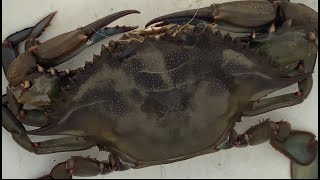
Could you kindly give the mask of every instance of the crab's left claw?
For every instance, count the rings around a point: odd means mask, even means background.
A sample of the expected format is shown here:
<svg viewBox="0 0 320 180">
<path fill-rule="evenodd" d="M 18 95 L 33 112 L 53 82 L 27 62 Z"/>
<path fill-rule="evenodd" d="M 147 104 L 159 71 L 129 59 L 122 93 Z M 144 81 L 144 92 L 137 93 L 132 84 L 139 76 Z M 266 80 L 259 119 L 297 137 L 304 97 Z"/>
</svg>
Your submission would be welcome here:
<svg viewBox="0 0 320 180">
<path fill-rule="evenodd" d="M 276 9 L 273 4 L 267 1 L 238 1 L 234 2 L 230 2 L 218 4 L 214 4 L 208 7 L 183 11 L 170 14 L 159 17 L 152 20 L 146 24 L 146 27 L 152 24 L 159 22 L 170 22 L 175 23 L 183 20 L 188 21 L 193 20 L 191 21 L 198 20 L 218 24 L 221 29 L 223 29 L 234 32 L 245 32 L 260 31 L 267 30 L 273 22 L 277 15 Z"/>
</svg>

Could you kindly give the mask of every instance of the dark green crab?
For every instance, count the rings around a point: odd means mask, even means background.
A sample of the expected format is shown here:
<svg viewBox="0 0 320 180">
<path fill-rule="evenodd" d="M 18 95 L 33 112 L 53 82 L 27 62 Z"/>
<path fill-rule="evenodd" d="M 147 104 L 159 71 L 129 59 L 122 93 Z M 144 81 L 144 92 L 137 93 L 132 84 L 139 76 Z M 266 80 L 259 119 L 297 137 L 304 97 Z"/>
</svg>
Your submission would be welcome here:
<svg viewBox="0 0 320 180">
<path fill-rule="evenodd" d="M 3 64 L 9 83 L 7 95 L 3 96 L 2 115 L 3 126 L 11 133 L 16 142 L 29 151 L 40 154 L 88 149 L 94 146 L 112 153 L 109 157 L 109 161 L 100 162 L 91 158 L 76 157 L 55 166 L 47 178 L 54 178 L 95 175 L 109 173 L 115 170 L 123 170 L 173 162 L 233 147 L 259 144 L 269 140 L 273 146 L 292 160 L 293 177 L 301 176 L 300 165 L 318 164 L 314 160 L 317 154 L 317 141 L 312 133 L 290 130 L 290 125 L 286 122 L 273 122 L 268 120 L 251 128 L 240 136 L 232 129 L 242 116 L 251 116 L 300 103 L 307 97 L 312 87 L 312 77 L 317 51 L 317 13 L 304 5 L 282 2 L 270 3 L 266 1 L 243 1 L 215 5 L 198 10 L 194 20 L 187 24 L 197 10 L 178 13 L 156 19 L 150 22 L 165 21 L 157 29 L 140 31 L 123 36 L 120 40 L 110 42 L 108 47 L 103 46 L 100 56 L 95 56 L 93 63 L 87 63 L 84 68 L 59 72 L 52 67 L 64 62 L 101 38 L 95 32 L 109 36 L 134 29 L 134 27 L 98 29 L 118 18 L 138 11 L 125 11 L 114 14 L 78 30 L 54 38 L 42 44 L 38 44 L 35 39 L 47 25 L 54 14 L 45 18 L 33 28 L 29 28 L 7 38 L 3 45 Z M 299 92 L 266 99 L 261 99 L 270 93 L 295 83 L 299 83 Z M 69 135 L 69 137 L 41 142 L 31 142 L 26 134 L 39 135 Z M 233 39 L 229 34 L 223 36 L 218 29 L 222 29 L 232 32 L 250 32 L 251 36 L 242 36 Z M 17 57 L 16 45 L 28 37 L 26 52 Z M 26 132 L 20 123 L 42 127 L 35 130 Z M 309 18 L 301 20 L 302 15 L 307 14 Z M 238 7 L 246 7 L 245 13 Z M 252 17 L 252 22 L 247 17 Z"/>
</svg>

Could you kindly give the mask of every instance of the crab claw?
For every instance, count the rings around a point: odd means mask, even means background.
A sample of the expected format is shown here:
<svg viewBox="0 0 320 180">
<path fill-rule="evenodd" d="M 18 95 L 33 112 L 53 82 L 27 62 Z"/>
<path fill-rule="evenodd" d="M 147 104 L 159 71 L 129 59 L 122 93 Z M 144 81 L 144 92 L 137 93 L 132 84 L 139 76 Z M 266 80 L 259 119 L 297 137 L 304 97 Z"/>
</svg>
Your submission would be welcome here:
<svg viewBox="0 0 320 180">
<path fill-rule="evenodd" d="M 230 2 L 218 4 L 213 4 L 208 7 L 183 11 L 170 14 L 159 17 L 152 20 L 146 24 L 146 28 L 147 27 L 152 24 L 163 21 L 168 22 L 174 22 L 184 20 L 200 20 L 205 21 L 210 23 L 214 23 L 218 24 L 221 29 L 223 29 L 234 32 L 253 32 L 254 29 L 257 32 L 262 31 L 266 31 L 268 27 L 272 24 L 277 15 L 276 9 L 273 4 L 267 1 L 237 1 L 235 2 Z"/>
<path fill-rule="evenodd" d="M 37 49 L 34 53 L 36 55 L 38 64 L 45 68 L 56 66 L 70 59 L 78 54 L 82 51 L 89 46 L 94 44 L 103 39 L 119 33 L 130 31 L 137 28 L 137 26 L 131 27 L 119 27 L 119 26 L 112 28 L 103 28 L 118 19 L 127 15 L 140 12 L 136 10 L 124 10 L 104 17 L 96 21 L 78 29 L 73 31 L 62 34 L 47 41 L 39 45 Z"/>
<path fill-rule="evenodd" d="M 3 63 L 7 77 L 10 86 L 16 86 L 20 84 L 25 80 L 29 80 L 33 78 L 36 71 L 43 72 L 47 69 L 51 68 L 65 62 L 78 54 L 88 47 L 108 37 L 136 29 L 138 26 L 104 27 L 116 20 L 127 15 L 140 12 L 136 10 L 125 10 L 104 17 L 96 21 L 85 26 L 69 32 L 62 34 L 42 43 L 40 43 L 34 39 L 41 35 L 41 34 L 48 25 L 51 20 L 56 13 L 57 12 L 52 13 L 41 21 L 33 28 L 28 28 L 9 37 L 4 43 L 2 50 L 5 52 L 4 63 Z M 27 50 L 19 55 L 16 49 L 16 47 L 12 48 L 13 43 L 22 41 L 28 37 L 26 44 Z M 53 75 L 57 74 L 55 71 L 51 71 Z M 10 51 L 4 51 L 8 49 Z"/>
<path fill-rule="evenodd" d="M 162 22 L 162 21 L 169 22 L 187 21 L 191 19 L 192 19 L 193 16 L 195 16 L 194 19 L 210 22 L 213 22 L 212 15 L 212 8 L 210 7 L 206 7 L 204 8 L 198 9 L 194 9 L 178 12 L 162 16 L 161 16 L 150 21 L 146 24 L 146 28 L 147 27 L 155 23 Z"/>
<path fill-rule="evenodd" d="M 126 11 L 121 11 L 110 15 L 100 19 L 82 28 L 81 29 L 86 32 L 86 35 L 90 37 L 95 33 L 96 33 L 96 30 L 101 28 L 113 22 L 118 19 L 127 15 L 136 13 L 140 14 L 140 12 L 136 10 L 124 10 Z"/>
</svg>

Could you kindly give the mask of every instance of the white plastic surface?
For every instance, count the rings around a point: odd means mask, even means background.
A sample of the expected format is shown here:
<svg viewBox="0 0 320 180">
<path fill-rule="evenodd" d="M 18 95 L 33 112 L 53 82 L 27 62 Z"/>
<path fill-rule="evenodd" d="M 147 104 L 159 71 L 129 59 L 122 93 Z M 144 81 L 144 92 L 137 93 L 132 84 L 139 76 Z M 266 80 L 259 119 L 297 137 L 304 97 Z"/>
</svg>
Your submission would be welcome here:
<svg viewBox="0 0 320 180">
<path fill-rule="evenodd" d="M 118 11 L 129 9 L 134 9 L 139 10 L 141 14 L 130 15 L 120 19 L 110 25 L 139 25 L 140 29 L 152 18 L 169 13 L 191 8 L 204 7 L 216 2 L 225 2 L 227 1 L 209 0 L 97 0 L 30 0 L 26 1 L 12 0 L 4 0 L 3 5 L 2 18 L 3 22 L 2 27 L 2 41 L 9 35 L 23 29 L 34 25 L 41 19 L 54 11 L 58 11 L 51 24 L 39 39 L 42 42 L 59 34 L 70 31 L 94 21 L 102 17 Z M 149 167 L 136 170 L 130 170 L 123 172 L 115 172 L 106 176 L 98 176 L 94 178 L 185 178 L 290 178 L 290 160 L 273 149 L 269 143 L 265 143 L 256 146 L 238 149 L 236 148 L 202 156 L 183 161 L 165 165 Z M 95 148 L 80 152 L 70 152 L 46 155 L 35 155 L 26 151 L 16 144 L 6 130 L 2 127 L 2 178 L 35 178 L 49 173 L 52 167 L 58 163 L 67 160 L 70 156 L 79 155 L 97 157 L 101 160 L 106 159 L 106 153 L 100 152 Z M 312 91 L 308 99 L 302 104 L 287 108 L 277 110 L 258 116 L 250 118 L 243 118 L 243 122 L 236 125 L 236 130 L 241 133 L 251 126 L 257 124 L 259 120 L 270 118 L 275 121 L 285 120 L 290 122 L 293 129 L 310 131 L 318 137 L 318 68 L 316 67 L 314 75 L 314 83 Z M 86 60 L 92 60 L 93 54 L 98 54 L 102 43 L 106 44 L 111 39 L 107 39 L 99 43 L 88 48 L 71 61 L 59 66 L 60 69 L 67 67 L 75 68 L 83 65 Z M 318 0 L 305 0 L 299 1 L 295 0 L 294 2 L 301 2 L 313 8 L 318 12 Z M 2 91 L 5 95 L 5 89 L 8 84 L 2 70 Z M 289 92 L 296 91 L 296 85 L 281 92 Z M 41 139 L 32 137 L 35 141 Z"/>
</svg>

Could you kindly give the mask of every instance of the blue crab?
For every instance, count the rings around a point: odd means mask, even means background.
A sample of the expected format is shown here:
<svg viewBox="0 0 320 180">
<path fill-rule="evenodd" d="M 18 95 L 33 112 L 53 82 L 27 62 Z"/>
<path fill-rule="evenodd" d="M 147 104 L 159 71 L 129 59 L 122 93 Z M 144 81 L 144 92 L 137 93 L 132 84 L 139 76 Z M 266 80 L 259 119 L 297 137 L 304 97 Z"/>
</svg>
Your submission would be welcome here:
<svg viewBox="0 0 320 180">
<path fill-rule="evenodd" d="M 174 162 L 225 149 L 258 144 L 269 140 L 273 147 L 287 156 L 292 160 L 292 177 L 299 177 L 303 168 L 300 164 L 308 168 L 316 166 L 317 142 L 313 134 L 308 132 L 291 130 L 288 122 L 275 122 L 267 120 L 238 136 L 234 129 L 235 124 L 244 116 L 252 116 L 280 108 L 299 104 L 307 97 L 312 87 L 312 79 L 311 74 L 314 68 L 317 52 L 317 14 L 307 7 L 297 4 L 285 2 L 250 1 L 217 4 L 206 8 L 176 13 L 158 18 L 147 24 L 163 21 L 157 28 L 144 30 L 125 35 L 117 41 L 110 41 L 108 47 L 102 46 L 101 54 L 93 58 L 93 63 L 87 62 L 85 67 L 73 70 L 58 71 L 53 67 L 66 61 L 77 54 L 86 47 L 101 40 L 101 34 L 107 36 L 136 29 L 133 27 L 101 28 L 118 18 L 138 11 L 123 11 L 113 14 L 86 26 L 52 39 L 41 44 L 35 40 L 51 20 L 54 14 L 50 14 L 34 27 L 26 29 L 8 37 L 3 44 L 3 66 L 9 82 L 7 93 L 3 98 L 2 112 L 3 126 L 10 132 L 17 143 L 30 152 L 41 154 L 88 149 L 95 146 L 112 153 L 107 161 L 100 161 L 90 158 L 74 157 L 65 162 L 60 163 L 44 178 L 70 178 L 74 176 L 85 176 L 109 173 L 116 170 L 124 170 Z M 273 98 L 261 99 L 270 93 L 296 83 L 300 86 L 298 92 Z M 69 135 L 68 137 L 41 142 L 31 142 L 27 135 Z M 230 34 L 222 35 L 219 28 L 232 32 L 251 33 L 250 35 L 233 38 Z M 15 45 L 26 39 L 26 51 L 18 56 Z M 27 132 L 20 123 L 41 127 Z M 306 11 L 310 12 L 307 21 L 298 18 Z M 277 50 L 287 47 L 292 56 Z M 252 11 L 243 12 L 239 7 L 246 7 Z M 312 169 L 313 173 L 306 175 L 315 176 L 316 170 Z M 255 17 L 252 21 L 248 21 L 247 17 Z M 238 14 L 235 20 L 233 14 Z M 295 16 L 291 15 L 294 9 Z"/>
</svg>

